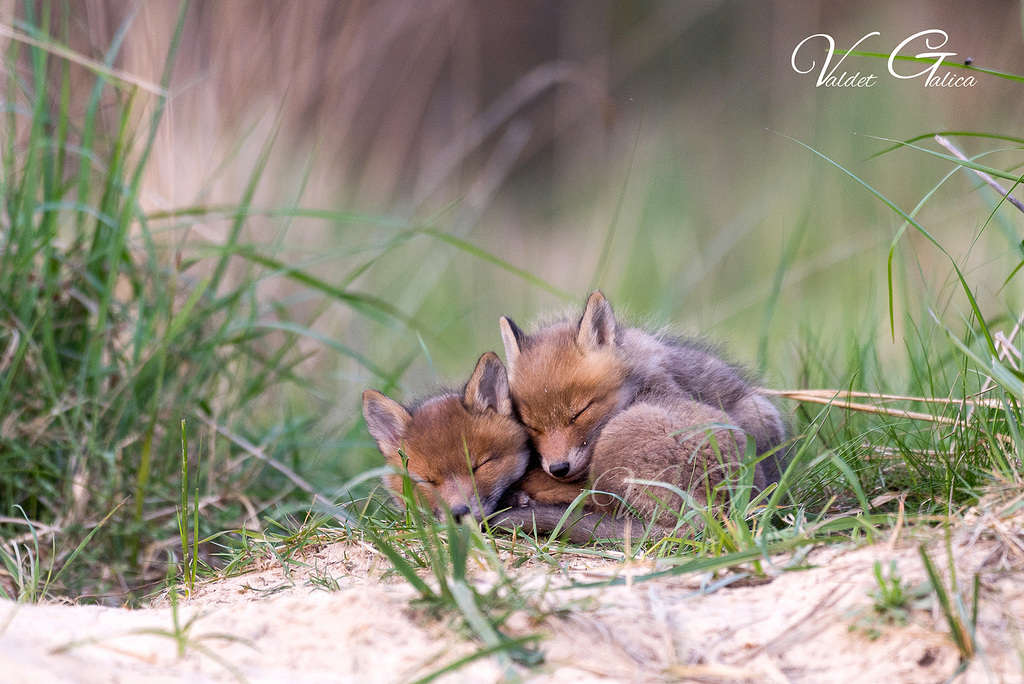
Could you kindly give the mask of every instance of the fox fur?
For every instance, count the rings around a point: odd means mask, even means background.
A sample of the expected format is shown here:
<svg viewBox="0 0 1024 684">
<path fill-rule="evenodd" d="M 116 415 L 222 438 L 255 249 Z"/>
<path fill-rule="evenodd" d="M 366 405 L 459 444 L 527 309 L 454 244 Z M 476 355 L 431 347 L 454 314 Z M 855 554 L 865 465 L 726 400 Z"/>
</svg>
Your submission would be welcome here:
<svg viewBox="0 0 1024 684">
<path fill-rule="evenodd" d="M 738 368 L 723 361 L 707 345 L 690 341 L 660 337 L 640 329 L 618 325 L 608 302 L 600 292 L 592 293 L 579 320 L 562 319 L 531 334 L 526 334 L 507 317 L 500 320 L 513 403 L 547 474 L 566 482 L 582 482 L 588 478 L 603 432 L 613 419 L 634 406 L 648 405 L 649 409 L 638 409 L 631 427 L 642 432 L 646 424 L 640 416 L 672 422 L 671 414 L 683 401 L 717 410 L 717 422 L 737 427 L 755 441 L 757 455 L 770 454 L 757 464 L 753 485 L 760 488 L 779 479 L 786 463 L 780 446 L 785 439 L 785 424 L 777 408 L 753 386 Z M 643 448 L 638 442 L 635 448 L 623 451 L 611 461 L 627 466 L 626 460 L 636 457 Z"/>
<path fill-rule="evenodd" d="M 527 337 L 508 319 L 502 319 L 502 330 L 512 373 L 511 380 L 500 360 L 491 351 L 483 355 L 462 392 L 446 392 L 406 407 L 371 389 L 363 393 L 363 411 L 368 426 L 387 462 L 398 470 L 407 467 L 418 493 L 436 512 L 446 505 L 458 517 L 470 514 L 496 528 L 522 527 L 533 532 L 550 532 L 561 524 L 571 542 L 582 543 L 651 531 L 657 536 L 667 533 L 684 501 L 672 489 L 637 484 L 636 480 L 661 481 L 682 491 L 699 503 L 720 506 L 729 488 L 721 486 L 740 469 L 748 433 L 758 440 L 758 453 L 780 444 L 785 434 L 778 411 L 733 368 L 699 345 L 657 338 L 640 330 L 615 326 L 610 307 L 599 292 L 593 294 L 579 323 L 564 320 Z M 402 476 L 396 473 L 384 479 L 401 505 Z M 580 507 L 566 513 L 586 487 L 594 490 Z M 754 474 L 754 486 L 764 487 L 764 474 L 759 467 Z M 540 460 L 530 468 L 532 442 Z"/>
<path fill-rule="evenodd" d="M 741 470 L 741 457 L 746 447 L 746 434 L 728 426 L 728 417 L 724 412 L 706 404 L 684 399 L 637 403 L 610 419 L 603 429 L 594 449 L 587 488 L 592 490 L 582 511 L 569 517 L 565 525 L 570 540 L 579 543 L 605 538 L 623 538 L 631 522 L 634 536 L 640 536 L 646 529 L 655 536 L 666 535 L 678 521 L 677 514 L 687 502 L 676 490 L 683 492 L 697 504 L 717 508 L 725 503 L 729 489 L 726 483 Z M 491 522 L 492 526 L 505 527 L 517 525 L 536 532 L 551 532 L 582 489 L 563 482 L 559 488 L 543 485 L 556 479 L 543 480 L 536 475 L 537 487 L 544 498 L 533 499 L 533 504 L 505 511 Z M 669 487 L 639 484 L 637 480 L 662 482 Z M 534 493 L 525 491 L 520 503 L 527 503 Z"/>
<path fill-rule="evenodd" d="M 571 483 L 555 479 L 538 466 L 528 467 L 530 456 L 525 432 L 520 423 L 511 420 L 511 399 L 503 366 L 493 352 L 483 355 L 462 393 L 445 392 L 406 408 L 372 389 L 364 392 L 364 417 L 387 462 L 399 471 L 407 468 L 419 498 L 438 515 L 446 505 L 458 519 L 469 514 L 497 529 L 524 528 L 533 533 L 552 533 L 557 527 L 575 544 L 640 535 L 647 529 L 657 536 L 665 535 L 674 518 L 654 497 L 676 511 L 684 502 L 668 489 L 652 493 L 631 481 L 635 479 L 660 480 L 686 491 L 699 503 L 712 498 L 720 499 L 718 486 L 735 468 L 743 449 L 744 434 L 735 431 L 734 441 L 721 438 L 724 413 L 694 402 L 681 402 L 670 410 L 665 406 L 640 403 L 610 421 L 594 454 L 594 481 L 588 485 L 599 491 L 582 500 L 584 505 L 569 512 L 569 505 L 577 502 L 588 483 Z M 385 482 L 399 504 L 403 506 L 401 473 L 385 475 Z M 715 442 L 708 439 L 708 430 L 717 429 Z"/>
<path fill-rule="evenodd" d="M 612 418 L 605 426 L 593 452 L 589 487 L 594 491 L 589 501 L 593 510 L 621 517 L 623 504 L 642 520 L 670 526 L 678 519 L 675 515 L 687 502 L 677 493 L 666 487 L 638 484 L 637 480 L 657 481 L 672 486 L 688 495 L 699 505 L 717 506 L 725 502 L 728 490 L 727 482 L 740 471 L 742 455 L 746 446 L 746 436 L 741 430 L 730 429 L 727 415 L 719 409 L 691 400 L 680 399 L 637 403 Z"/>
<path fill-rule="evenodd" d="M 469 514 L 478 520 L 494 512 L 506 491 L 524 476 L 531 456 L 525 428 L 514 418 L 506 371 L 499 358 L 491 351 L 481 356 L 462 392 L 446 392 L 419 402 L 407 408 L 370 388 L 363 393 L 363 413 L 368 427 L 387 463 L 399 472 L 385 476 L 385 484 L 392 492 L 396 501 L 402 506 L 402 473 L 407 468 L 418 496 L 439 515 L 446 505 L 457 518 Z"/>
</svg>

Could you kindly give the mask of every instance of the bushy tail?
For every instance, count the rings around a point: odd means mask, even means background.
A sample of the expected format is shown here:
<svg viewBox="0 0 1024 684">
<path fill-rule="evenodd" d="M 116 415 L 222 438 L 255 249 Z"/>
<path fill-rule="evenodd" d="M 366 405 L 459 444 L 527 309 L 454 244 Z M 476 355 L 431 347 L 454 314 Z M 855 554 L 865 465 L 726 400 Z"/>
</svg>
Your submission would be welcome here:
<svg viewBox="0 0 1024 684">
<path fill-rule="evenodd" d="M 514 508 L 496 513 L 487 520 L 487 525 L 492 529 L 508 531 L 519 529 L 533 535 L 541 534 L 548 535 L 559 529 L 558 538 L 579 545 L 588 544 L 604 540 L 641 539 L 658 539 L 669 534 L 671 530 L 657 525 L 649 525 L 637 518 L 616 518 L 607 513 L 575 509 L 571 511 L 568 505 L 554 504 Z"/>
</svg>

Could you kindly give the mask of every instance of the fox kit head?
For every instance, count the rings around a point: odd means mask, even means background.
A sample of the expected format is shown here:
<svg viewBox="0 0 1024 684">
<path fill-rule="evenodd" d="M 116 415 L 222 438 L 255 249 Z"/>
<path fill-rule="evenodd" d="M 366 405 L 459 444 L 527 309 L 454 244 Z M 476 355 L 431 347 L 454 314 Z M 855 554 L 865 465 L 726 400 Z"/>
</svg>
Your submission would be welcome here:
<svg viewBox="0 0 1024 684">
<path fill-rule="evenodd" d="M 399 449 L 406 457 L 409 474 L 422 498 L 437 514 L 444 503 L 457 518 L 470 513 L 478 519 L 494 512 L 503 492 L 523 475 L 529 459 L 529 447 L 524 429 L 513 417 L 507 374 L 501 362 L 493 352 L 487 352 L 480 359 L 462 394 L 446 393 L 426 400 L 409 410 L 373 389 L 363 392 L 363 412 L 368 428 L 389 465 L 403 473 L 405 467 Z M 402 475 L 385 475 L 385 483 L 401 505 Z"/>
<path fill-rule="evenodd" d="M 623 388 L 628 373 L 616 350 L 616 324 L 609 304 L 600 292 L 594 292 L 589 298 L 581 318 L 576 324 L 570 320 L 559 322 L 527 336 L 509 318 L 502 318 L 500 322 L 509 370 L 511 393 L 521 420 L 541 458 L 543 468 L 552 476 L 567 481 L 581 480 L 587 476 L 594 445 L 603 426 L 625 403 Z"/>
</svg>

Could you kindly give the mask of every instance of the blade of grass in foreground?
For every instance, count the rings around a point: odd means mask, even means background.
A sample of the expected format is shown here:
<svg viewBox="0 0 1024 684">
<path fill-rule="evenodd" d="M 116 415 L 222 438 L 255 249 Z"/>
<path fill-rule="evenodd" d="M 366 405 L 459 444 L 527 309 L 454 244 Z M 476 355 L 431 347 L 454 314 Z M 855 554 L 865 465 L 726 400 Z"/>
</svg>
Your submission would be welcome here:
<svg viewBox="0 0 1024 684">
<path fill-rule="evenodd" d="M 508 639 L 496 645 L 487 647 L 457 660 L 449 665 L 414 681 L 413 684 L 427 684 L 447 674 L 454 672 L 471 663 L 481 658 L 502 653 L 508 653 L 539 641 L 541 635 L 526 635 L 526 636 Z"/>
<path fill-rule="evenodd" d="M 970 137 L 987 139 L 1018 143 L 1024 145 L 1024 138 L 998 134 L 974 132 L 970 131 L 937 131 L 933 133 L 927 133 L 918 135 L 903 141 L 895 141 L 897 143 L 870 156 L 869 158 L 874 158 L 891 152 L 901 148 L 926 139 L 932 139 L 936 136 L 948 137 Z M 881 140 L 889 140 L 884 138 L 875 138 Z"/>
<path fill-rule="evenodd" d="M 903 147 L 913 149 L 953 163 L 962 167 L 985 173 L 991 176 L 1013 181 L 1017 184 L 1021 183 L 1024 177 L 992 167 L 980 164 L 973 161 L 946 154 L 910 143 L 877 136 L 868 136 L 874 139 L 885 142 L 894 143 L 894 149 Z"/>
<path fill-rule="evenodd" d="M 877 190 L 841 165 L 812 147 L 800 141 L 785 135 L 779 134 L 813 153 L 842 171 L 865 188 L 916 229 L 948 258 L 969 301 L 972 310 L 984 335 L 989 347 L 993 354 L 997 353 L 992 335 L 988 329 L 973 292 L 967 282 L 956 261 L 938 241 L 914 219 Z M 894 317 L 892 277 L 890 267 L 888 289 L 889 293 L 890 323 L 892 338 L 895 342 L 895 321 Z"/>
<path fill-rule="evenodd" d="M 950 68 L 990 75 L 1024 84 L 1024 77 L 981 67 L 944 61 L 943 64 Z M 834 51 L 838 55 L 850 55 L 889 60 L 891 55 L 887 53 L 880 53 L 861 51 L 838 50 Z M 935 59 L 924 58 L 907 55 L 896 55 L 893 60 L 898 61 L 925 64 L 930 66 L 935 64 Z"/>
</svg>

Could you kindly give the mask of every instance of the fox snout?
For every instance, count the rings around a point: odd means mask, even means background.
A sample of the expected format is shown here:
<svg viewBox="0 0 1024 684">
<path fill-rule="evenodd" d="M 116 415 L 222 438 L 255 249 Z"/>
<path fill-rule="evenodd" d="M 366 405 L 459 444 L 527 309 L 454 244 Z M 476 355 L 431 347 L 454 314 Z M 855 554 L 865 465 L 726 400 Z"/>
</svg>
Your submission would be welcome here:
<svg viewBox="0 0 1024 684">
<path fill-rule="evenodd" d="M 563 480 L 573 481 L 586 474 L 590 459 L 589 447 L 585 441 L 582 445 L 571 445 L 564 438 L 553 445 L 551 439 L 544 443 L 538 442 L 538 448 L 544 470 L 554 477 Z"/>
<path fill-rule="evenodd" d="M 482 519 L 481 508 L 486 510 L 491 508 L 489 492 L 474 490 L 472 481 L 463 481 L 453 478 L 434 488 L 438 499 L 444 502 L 457 522 L 464 517 L 470 516 L 476 519 Z M 435 514 L 443 515 L 443 511 L 435 507 Z"/>
<path fill-rule="evenodd" d="M 549 473 L 555 477 L 564 478 L 571 472 L 571 465 L 567 460 L 549 465 Z"/>
<path fill-rule="evenodd" d="M 538 451 L 540 453 L 546 469 L 550 472 L 549 468 L 549 464 L 558 463 L 567 460 L 568 454 L 572 446 L 568 430 L 551 430 L 535 437 L 535 444 Z"/>
<path fill-rule="evenodd" d="M 468 497 L 460 495 L 453 496 L 436 488 L 431 487 L 428 497 L 428 504 L 434 515 L 439 519 L 443 520 L 445 515 L 445 509 L 450 511 L 457 523 L 464 518 L 470 517 L 477 519 L 481 519 L 481 505 L 471 493 Z"/>
<path fill-rule="evenodd" d="M 456 523 L 461 522 L 465 519 L 481 520 L 485 516 L 481 516 L 479 508 L 474 502 L 470 502 L 472 505 L 465 503 L 461 503 L 450 506 L 449 510 Z M 443 521 L 444 516 L 442 511 L 438 510 L 434 512 L 437 518 Z"/>
</svg>

